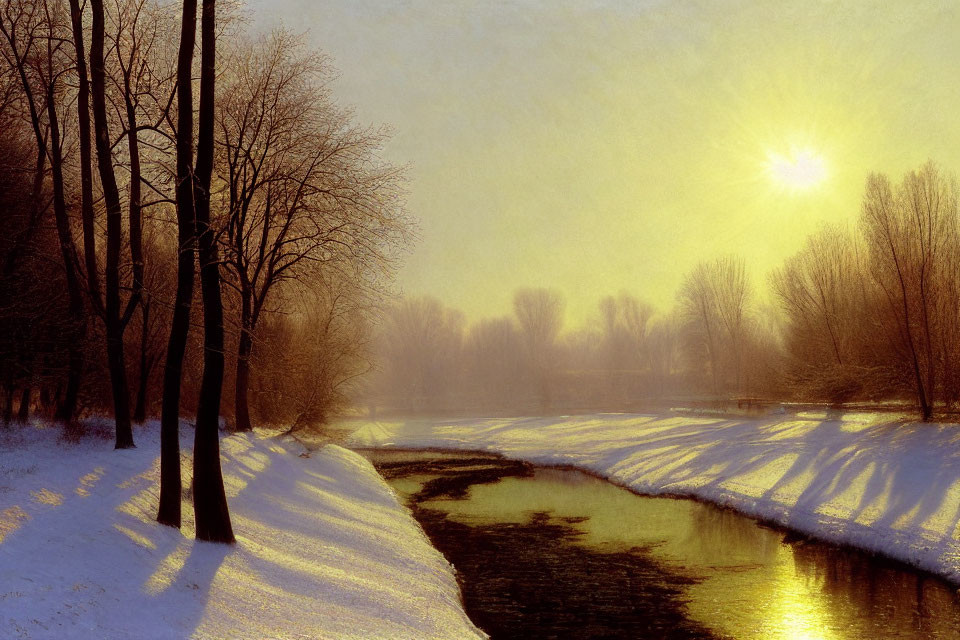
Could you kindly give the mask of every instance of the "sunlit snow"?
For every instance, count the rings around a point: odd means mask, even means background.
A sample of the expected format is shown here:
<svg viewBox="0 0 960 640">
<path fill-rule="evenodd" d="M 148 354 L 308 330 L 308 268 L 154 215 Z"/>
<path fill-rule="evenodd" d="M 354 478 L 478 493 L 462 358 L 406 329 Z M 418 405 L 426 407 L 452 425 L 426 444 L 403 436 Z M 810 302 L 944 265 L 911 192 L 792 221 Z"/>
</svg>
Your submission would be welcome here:
<svg viewBox="0 0 960 640">
<path fill-rule="evenodd" d="M 76 445 L 57 443 L 58 429 L 26 429 L 0 434 L 0 637 L 37 639 L 286 638 L 482 638 L 463 613 L 452 568 L 431 545 L 412 517 L 363 457 L 331 445 L 305 459 L 298 445 L 252 435 L 226 437 L 222 442 L 223 469 L 237 540 L 235 547 L 195 542 L 190 499 L 185 496 L 183 532 L 156 524 L 159 443 L 155 425 L 136 434 L 138 449 L 114 451 L 112 442 L 95 440 Z M 189 487 L 191 429 L 184 427 L 184 487 Z"/>
</svg>

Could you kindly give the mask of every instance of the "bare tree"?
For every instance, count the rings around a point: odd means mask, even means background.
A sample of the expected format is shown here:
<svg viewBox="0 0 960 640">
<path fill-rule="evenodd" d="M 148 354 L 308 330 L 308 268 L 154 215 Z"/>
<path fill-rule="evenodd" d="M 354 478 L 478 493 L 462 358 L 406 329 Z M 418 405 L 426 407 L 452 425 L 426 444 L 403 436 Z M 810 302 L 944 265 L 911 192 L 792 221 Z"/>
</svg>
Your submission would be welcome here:
<svg viewBox="0 0 960 640">
<path fill-rule="evenodd" d="M 83 10 L 78 2 L 71 0 L 69 23 L 64 3 L 45 0 L 41 2 L 21 2 L 8 7 L 7 17 L 15 20 L 9 24 L 19 35 L 9 32 L 10 61 L 27 61 L 22 46 L 29 43 L 35 51 L 29 57 L 32 75 L 25 68 L 21 78 L 33 77 L 36 81 L 22 92 L 31 107 L 29 111 L 44 122 L 45 152 L 49 161 L 55 219 L 64 248 L 71 313 L 77 320 L 73 331 L 75 348 L 69 359 L 71 372 L 57 417 L 68 422 L 75 411 L 87 324 L 83 291 L 85 287 L 92 307 L 104 319 L 107 341 L 107 357 L 117 429 L 117 448 L 133 446 L 123 343 L 124 330 L 141 298 L 143 269 L 139 193 L 140 179 L 131 180 L 129 234 L 133 271 L 133 285 L 125 310 L 121 310 L 123 229 L 120 217 L 121 198 L 115 170 L 117 163 L 109 137 L 111 122 L 107 106 L 112 94 L 107 85 L 114 79 L 106 63 L 107 32 L 103 2 L 91 2 L 92 14 L 90 64 L 92 83 L 88 82 L 84 42 Z M 77 77 L 76 110 L 79 148 L 80 205 L 85 255 L 82 267 L 73 240 L 73 231 L 68 210 L 68 189 L 64 179 L 64 158 L 71 154 L 63 149 L 62 104 L 69 106 L 73 96 L 68 79 L 71 74 Z M 90 142 L 90 99 L 93 103 L 92 120 L 97 133 L 97 159 L 107 216 L 106 225 L 106 299 L 101 298 L 100 278 L 96 250 L 91 147 Z M 139 155 L 136 151 L 136 135 L 139 129 L 134 122 L 130 130 L 132 172 L 138 173 Z M 45 29 L 45 56 L 38 50 L 37 28 Z M 111 34 L 110 43 L 112 51 L 128 51 L 116 37 Z M 120 83 L 128 99 L 133 88 L 130 82 Z M 84 266 L 86 270 L 86 284 L 82 284 Z M 140 72 L 148 65 L 139 64 Z"/>
<path fill-rule="evenodd" d="M 523 339 L 528 366 L 535 381 L 541 408 L 549 408 L 551 401 L 551 388 L 552 368 L 557 356 L 557 338 L 562 327 L 564 306 L 563 298 L 558 292 L 547 289 L 524 288 L 516 291 L 513 300 L 514 312 L 518 322 Z"/>
<path fill-rule="evenodd" d="M 78 84 L 77 97 L 77 115 L 80 163 L 81 193 L 80 199 L 84 256 L 87 278 L 88 294 L 95 308 L 102 312 L 103 305 L 98 264 L 96 254 L 94 200 L 92 166 L 92 151 L 90 139 L 90 125 L 91 121 L 89 105 L 90 90 L 84 41 L 83 11 L 78 0 L 69 0 L 71 16 L 72 37 L 75 55 L 75 72 Z"/>
<path fill-rule="evenodd" d="M 946 225 L 946 238 L 940 254 L 937 258 L 942 277 L 938 295 L 935 302 L 934 315 L 937 319 L 937 357 L 940 367 L 939 377 L 941 388 L 942 400 L 947 406 L 956 407 L 960 401 L 960 279 L 951 276 L 960 272 L 960 229 L 955 219 Z"/>
<path fill-rule="evenodd" d="M 606 296 L 599 301 L 603 332 L 603 339 L 608 382 L 608 392 L 620 395 L 619 401 L 628 401 L 631 395 L 637 391 L 641 372 L 645 365 L 645 353 L 648 325 L 653 312 L 653 307 L 624 292 L 617 296 Z"/>
<path fill-rule="evenodd" d="M 173 22 L 169 14 L 146 0 L 116 0 L 108 16 L 113 65 L 109 69 L 114 90 L 107 93 L 123 133 L 114 145 L 126 141 L 125 148 L 116 153 L 118 164 L 128 171 L 127 200 L 130 259 L 130 291 L 122 316 L 122 324 L 125 330 L 134 314 L 139 308 L 141 326 L 149 325 L 153 298 L 144 283 L 147 271 L 144 247 L 144 217 L 153 206 L 175 204 L 167 192 L 170 171 L 167 160 L 171 157 L 174 138 L 171 115 L 176 86 L 172 60 L 164 45 Z M 150 334 L 141 331 L 138 347 L 139 377 L 134 422 L 143 422 L 147 388 L 144 382 L 144 367 L 149 360 L 149 342 L 142 339 Z"/>
<path fill-rule="evenodd" d="M 196 227 L 196 213 L 194 204 L 193 163 L 193 86 L 192 67 L 195 47 L 196 27 L 196 0 L 183 0 L 177 71 L 176 186 L 176 207 L 178 234 L 177 285 L 164 370 L 161 416 L 161 472 L 159 506 L 157 520 L 161 523 L 179 528 L 181 524 L 181 477 L 179 443 L 179 422 L 182 373 L 190 323 L 195 271 Z"/>
<path fill-rule="evenodd" d="M 728 256 L 699 263 L 684 279 L 679 294 L 680 310 L 687 324 L 690 356 L 694 361 L 705 358 L 709 367 L 713 394 L 721 393 L 724 382 L 722 374 L 724 364 L 729 358 L 734 374 L 733 389 L 739 393 L 742 389 L 742 356 L 744 348 L 744 331 L 750 290 L 743 261 L 739 257 Z"/>
<path fill-rule="evenodd" d="M 225 282 L 239 295 L 239 335 L 235 389 L 236 430 L 243 431 L 251 429 L 248 394 L 251 358 L 257 325 L 276 291 L 286 281 L 298 281 L 304 286 L 330 278 L 323 273 L 339 270 L 360 281 L 389 270 L 394 252 L 406 242 L 407 225 L 397 198 L 400 172 L 376 159 L 383 133 L 358 129 L 350 124 L 348 114 L 332 106 L 325 86 L 329 76 L 323 57 L 307 52 L 290 34 L 278 32 L 238 51 L 231 61 L 231 71 L 221 92 L 218 120 L 222 150 L 220 176 L 226 185 L 223 194 L 223 245 L 228 277 Z"/>
<path fill-rule="evenodd" d="M 886 176 L 875 174 L 868 177 L 862 210 L 861 222 L 868 245 L 870 273 L 883 294 L 890 320 L 893 352 L 903 354 L 904 369 L 909 370 L 922 420 L 929 420 L 932 415 L 937 387 L 937 367 L 936 358 L 938 347 L 936 310 L 945 279 L 956 275 L 944 273 L 939 257 L 947 252 L 947 243 L 952 237 L 957 215 L 957 196 L 955 183 L 943 176 L 934 165 L 929 163 L 918 171 L 908 173 L 895 193 Z"/>
<path fill-rule="evenodd" d="M 107 110 L 105 52 L 105 14 L 102 0 L 91 0 L 92 23 L 90 52 L 91 98 L 97 164 L 106 212 L 106 258 L 104 274 L 105 294 L 104 314 L 107 346 L 107 360 L 110 373 L 116 428 L 116 448 L 129 448 L 134 446 L 130 414 L 130 402 L 124 354 L 124 320 L 121 308 L 121 290 L 120 257 L 122 246 L 122 205 L 114 166 Z"/>
<path fill-rule="evenodd" d="M 201 19 L 201 63 L 200 94 L 197 124 L 198 134 L 196 165 L 194 169 L 194 202 L 204 324 L 204 344 L 203 371 L 197 414 L 194 447 L 193 498 L 198 539 L 215 542 L 234 543 L 234 537 L 223 484 L 219 452 L 219 429 L 221 397 L 224 372 L 224 333 L 219 252 L 210 217 L 210 190 L 214 159 L 216 33 L 215 0 L 203 0 Z"/>
<path fill-rule="evenodd" d="M 353 392 L 362 377 L 371 370 L 369 349 L 370 327 L 370 310 L 364 297 L 356 295 L 354 283 L 337 278 L 323 283 L 312 282 L 309 288 L 293 285 L 284 305 L 285 313 L 266 315 L 256 337 L 257 347 L 251 379 L 252 404 L 263 421 L 286 424 L 288 433 L 324 424 L 330 415 L 348 406 Z"/>
<path fill-rule="evenodd" d="M 646 350 L 655 393 L 659 397 L 665 396 L 673 376 L 679 365 L 679 339 L 676 328 L 678 323 L 676 317 L 666 317 L 652 322 L 648 333 Z"/>
<path fill-rule="evenodd" d="M 75 324 L 70 328 L 71 344 L 66 391 L 57 413 L 58 419 L 69 424 L 73 420 L 83 367 L 83 339 L 86 333 L 86 316 L 76 248 L 66 203 L 61 125 L 59 109 L 64 87 L 64 76 L 70 68 L 68 56 L 63 52 L 65 39 L 64 17 L 60 3 L 19 1 L 7 3 L 0 18 L 0 32 L 4 36 L 3 59 L 20 81 L 20 91 L 36 143 L 37 157 L 31 201 L 31 221 L 20 241 L 25 246 L 37 229 L 47 205 L 42 202 L 42 188 L 47 160 L 50 164 L 54 215 L 68 294 L 69 312 Z M 20 406 L 21 418 L 25 421 L 29 407 L 30 388 L 26 385 Z M 11 270 L 19 250 L 10 252 L 5 271 Z"/>
<path fill-rule="evenodd" d="M 381 338 L 385 358 L 382 382 L 384 389 L 382 395 L 404 403 L 406 409 L 413 411 L 435 408 L 449 399 L 450 394 L 454 392 L 459 375 L 460 355 L 462 347 L 464 318 L 461 312 L 446 307 L 435 298 L 406 298 L 390 310 Z"/>
<path fill-rule="evenodd" d="M 24 118 L 25 107 L 19 74 L 9 65 L 0 65 L 0 209 L 2 213 L 4 233 L 0 235 L 0 381 L 2 407 L 0 421 L 8 426 L 16 416 L 21 421 L 28 419 L 32 400 L 37 398 L 40 411 L 62 400 L 65 373 L 61 365 L 78 345 L 75 334 L 76 320 L 71 314 L 62 259 L 63 254 L 56 225 L 38 223 L 49 210 L 49 191 L 43 181 L 39 196 L 43 202 L 30 199 L 36 176 L 37 145 L 29 118 Z M 19 408 L 15 405 L 19 390 Z"/>
<path fill-rule="evenodd" d="M 716 292 L 715 299 L 717 303 L 718 313 L 730 344 L 734 363 L 735 389 L 737 393 L 742 392 L 742 359 L 744 347 L 745 318 L 750 291 L 746 275 L 745 264 L 741 258 L 729 256 L 717 260 L 715 264 Z"/>
<path fill-rule="evenodd" d="M 871 325 L 869 298 L 863 279 L 858 248 L 848 232 L 834 225 L 826 225 L 808 238 L 803 248 L 771 274 L 771 286 L 778 297 L 786 321 L 782 331 L 791 360 L 789 373 L 795 390 L 803 396 L 829 400 L 834 403 L 843 402 L 864 391 L 868 375 L 867 363 L 862 356 L 863 344 L 862 331 Z"/>
<path fill-rule="evenodd" d="M 65 57 L 63 50 L 65 33 L 62 9 L 59 3 L 54 4 L 44 1 L 44 9 L 47 28 L 45 66 L 47 115 L 50 137 L 50 163 L 52 175 L 54 213 L 66 278 L 69 301 L 69 310 L 76 323 L 75 328 L 71 331 L 75 344 L 70 350 L 67 388 L 57 416 L 67 425 L 72 421 L 76 408 L 84 360 L 83 349 L 83 339 L 86 334 L 86 313 L 79 273 L 79 261 L 67 209 L 63 169 L 64 165 L 60 123 L 58 113 L 58 77 L 64 73 L 69 64 L 56 60 Z"/>
<path fill-rule="evenodd" d="M 688 342 L 692 347 L 691 359 L 695 361 L 706 359 L 710 374 L 712 392 L 716 395 L 720 390 L 720 322 L 716 299 L 716 292 L 711 264 L 707 262 L 701 262 L 684 278 L 679 291 L 679 308 L 688 329 Z"/>
</svg>

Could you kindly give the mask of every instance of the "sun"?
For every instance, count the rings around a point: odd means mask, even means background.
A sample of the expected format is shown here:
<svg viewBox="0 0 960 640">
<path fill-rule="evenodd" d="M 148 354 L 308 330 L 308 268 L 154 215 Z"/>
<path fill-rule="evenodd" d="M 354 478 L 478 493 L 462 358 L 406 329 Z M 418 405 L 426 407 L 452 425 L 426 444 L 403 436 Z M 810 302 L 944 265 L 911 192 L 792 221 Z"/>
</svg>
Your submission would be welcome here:
<svg viewBox="0 0 960 640">
<path fill-rule="evenodd" d="M 772 180 L 779 185 L 794 190 L 809 190 L 822 183 L 827 175 L 826 167 L 822 157 L 809 149 L 792 150 L 789 154 L 768 153 L 767 170 Z"/>
</svg>

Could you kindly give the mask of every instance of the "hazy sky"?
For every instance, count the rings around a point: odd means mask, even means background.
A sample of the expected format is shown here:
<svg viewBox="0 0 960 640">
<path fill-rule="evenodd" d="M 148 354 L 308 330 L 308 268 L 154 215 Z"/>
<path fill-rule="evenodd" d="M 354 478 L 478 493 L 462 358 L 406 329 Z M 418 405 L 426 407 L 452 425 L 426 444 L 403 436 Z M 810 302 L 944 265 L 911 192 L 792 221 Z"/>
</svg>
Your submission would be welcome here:
<svg viewBox="0 0 960 640">
<path fill-rule="evenodd" d="M 856 222 L 863 183 L 869 171 L 884 171 L 897 176 L 931 158 L 952 171 L 957 170 L 960 128 L 960 2 L 747 1 L 673 2 L 646 0 L 250 0 L 256 26 L 277 24 L 309 31 L 310 41 L 330 55 L 341 74 L 334 88 L 339 103 L 353 106 L 360 122 L 391 124 L 396 133 L 385 154 L 391 161 L 410 165 L 409 211 L 420 219 L 422 239 L 399 276 L 408 294 L 431 293 L 474 316 L 509 312 L 512 289 L 525 285 L 557 287 L 566 295 L 571 324 L 593 312 L 598 296 L 627 288 L 663 308 L 671 304 L 682 274 L 698 260 L 726 253 L 743 254 L 759 285 L 766 287 L 766 273 L 794 250 L 822 219 Z M 798 181 L 824 179 L 802 189 L 789 184 L 798 172 Z M 770 163 L 779 154 L 783 180 Z"/>
</svg>

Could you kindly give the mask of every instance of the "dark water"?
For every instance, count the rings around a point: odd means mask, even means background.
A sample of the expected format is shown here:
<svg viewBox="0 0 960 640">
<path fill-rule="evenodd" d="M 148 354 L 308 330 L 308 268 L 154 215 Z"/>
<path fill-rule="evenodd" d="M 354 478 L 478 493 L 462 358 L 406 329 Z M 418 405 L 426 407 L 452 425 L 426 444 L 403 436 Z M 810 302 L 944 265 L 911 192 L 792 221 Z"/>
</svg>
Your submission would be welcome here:
<svg viewBox="0 0 960 640">
<path fill-rule="evenodd" d="M 739 638 L 806 640 L 901 638 L 960 639 L 960 604 L 955 589 L 943 581 L 881 558 L 808 540 L 762 526 L 750 518 L 695 501 L 644 497 L 577 471 L 542 468 L 483 454 L 386 451 L 364 451 L 410 507 L 434 544 L 457 569 L 466 609 L 472 620 L 494 638 Z"/>
</svg>

